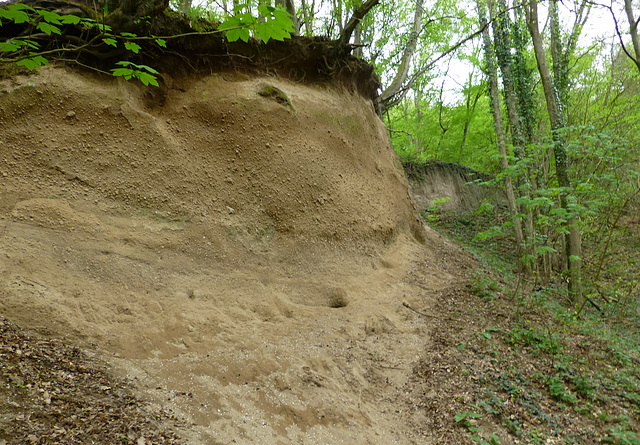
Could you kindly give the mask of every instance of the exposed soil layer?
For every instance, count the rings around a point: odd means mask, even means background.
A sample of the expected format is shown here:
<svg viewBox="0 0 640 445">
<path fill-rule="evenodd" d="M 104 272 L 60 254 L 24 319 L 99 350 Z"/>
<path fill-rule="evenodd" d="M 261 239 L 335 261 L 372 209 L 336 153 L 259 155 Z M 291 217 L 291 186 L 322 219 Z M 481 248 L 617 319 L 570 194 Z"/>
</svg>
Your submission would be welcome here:
<svg viewBox="0 0 640 445">
<path fill-rule="evenodd" d="M 194 19 L 168 9 L 168 0 L 136 2 L 100 2 L 91 1 L 69 2 L 62 0 L 31 0 L 24 2 L 39 10 L 86 19 L 105 24 L 110 32 L 106 37 L 96 26 L 88 27 L 83 24 L 55 24 L 60 32 L 45 34 L 34 26 L 42 17 L 32 10 L 32 20 L 19 23 L 4 18 L 0 19 L 0 39 L 27 39 L 36 44 L 40 52 L 45 51 L 47 59 L 61 61 L 80 67 L 109 74 L 119 61 L 127 61 L 152 67 L 162 73 L 157 77 L 161 87 L 150 92 L 156 101 L 164 101 L 168 91 L 174 88 L 172 77 L 199 76 L 223 72 L 239 72 L 256 76 L 273 75 L 301 84 L 312 85 L 324 84 L 344 88 L 375 103 L 381 85 L 372 65 L 351 55 L 353 46 L 321 37 L 292 36 L 282 41 L 272 39 L 265 43 L 259 39 L 228 41 L 224 32 L 218 31 L 219 24 L 202 19 Z M 4 57 L 20 58 L 27 53 L 8 54 Z M 15 65 L 0 65 L 0 69 L 16 70 Z M 127 49 L 125 43 L 139 46 L 135 51 Z M 111 10 L 111 14 L 104 15 L 104 10 Z M 108 36 L 111 43 L 104 42 Z"/>
<path fill-rule="evenodd" d="M 430 161 L 424 164 L 406 163 L 405 167 L 410 183 L 412 191 L 420 211 L 424 211 L 434 206 L 434 202 L 439 202 L 437 205 L 438 209 L 447 212 L 455 212 L 459 214 L 474 213 L 482 203 L 487 202 L 493 205 L 505 205 L 506 198 L 498 186 L 489 184 L 494 179 L 489 175 L 458 164 L 438 161 Z"/>
<path fill-rule="evenodd" d="M 460 288 L 469 260 L 461 251 L 421 224 L 406 178 L 369 100 L 341 86 L 300 84 L 276 77 L 229 73 L 174 79 L 161 102 L 138 84 L 52 67 L 31 76 L 2 81 L 0 89 L 0 191 L 0 312 L 11 322 L 47 338 L 59 338 L 110 363 L 110 375 L 125 380 L 151 413 L 170 412 L 184 424 L 169 425 L 183 443 L 407 443 L 439 441 L 412 427 L 405 409 L 415 397 L 407 384 L 423 352 L 429 348 L 432 324 L 403 305 L 427 311 L 448 288 Z M 9 400 L 19 390 L 8 382 Z"/>
</svg>

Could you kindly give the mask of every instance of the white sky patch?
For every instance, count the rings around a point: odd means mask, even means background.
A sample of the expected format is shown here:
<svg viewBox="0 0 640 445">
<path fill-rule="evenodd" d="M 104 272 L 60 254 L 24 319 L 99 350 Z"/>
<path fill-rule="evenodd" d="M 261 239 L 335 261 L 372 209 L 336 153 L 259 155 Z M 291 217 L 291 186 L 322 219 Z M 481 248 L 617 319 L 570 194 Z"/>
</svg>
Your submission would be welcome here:
<svg viewBox="0 0 640 445">
<path fill-rule="evenodd" d="M 608 9 L 594 6 L 591 10 L 586 24 L 582 31 L 579 41 L 579 48 L 587 48 L 599 39 L 603 39 L 610 45 L 619 46 L 619 41 L 615 35 L 615 24 Z M 445 79 L 443 96 L 445 105 L 454 105 L 463 99 L 462 87 L 468 80 L 469 74 L 473 68 L 470 62 L 455 58 L 450 63 L 448 74 Z M 576 15 L 571 8 L 575 5 L 560 4 L 560 18 L 564 29 L 571 29 Z M 539 6 L 539 24 L 542 32 L 544 27 L 549 26 L 547 21 L 548 11 L 543 2 Z M 620 29 L 623 34 L 628 30 L 628 22 L 620 4 L 617 16 Z M 444 60 L 438 63 L 436 69 L 441 72 L 445 72 L 448 61 Z M 442 84 L 443 76 L 432 81 L 432 88 L 439 88 Z"/>
</svg>

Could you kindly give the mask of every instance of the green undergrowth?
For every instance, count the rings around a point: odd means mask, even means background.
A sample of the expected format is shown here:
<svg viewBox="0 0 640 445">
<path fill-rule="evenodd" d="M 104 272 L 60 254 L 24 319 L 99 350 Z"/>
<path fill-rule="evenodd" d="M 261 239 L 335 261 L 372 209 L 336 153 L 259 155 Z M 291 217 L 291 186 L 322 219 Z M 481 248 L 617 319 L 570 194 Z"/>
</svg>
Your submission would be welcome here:
<svg viewBox="0 0 640 445">
<path fill-rule="evenodd" d="M 443 235 L 461 244 L 484 265 L 486 270 L 506 275 L 511 279 L 515 279 L 513 272 L 513 266 L 517 260 L 515 245 L 507 235 L 496 236 L 489 240 L 479 241 L 474 239 L 477 233 L 488 230 L 491 226 L 504 223 L 507 218 L 499 212 L 493 214 L 485 213 L 476 214 L 470 213 L 457 215 L 441 211 L 438 206 L 433 206 L 420 214 L 431 227 Z"/>
<path fill-rule="evenodd" d="M 640 352 L 637 335 L 618 335 L 606 323 L 591 314 L 579 319 L 552 302 L 554 298 L 552 292 L 545 290 L 547 300 L 542 304 L 536 292 L 518 298 L 515 316 L 505 323 L 488 326 L 466 345 L 466 349 L 482 357 L 484 366 L 468 368 L 468 376 L 476 385 L 474 399 L 471 404 L 479 414 L 492 416 L 513 435 L 522 439 L 527 443 L 545 443 L 550 438 L 560 438 L 565 443 L 605 443 L 640 444 L 639 426 L 640 410 Z M 487 298 L 485 294 L 480 294 L 479 298 Z"/>
<path fill-rule="evenodd" d="M 467 430 L 471 441 L 477 443 L 501 443 L 499 437 L 509 436 L 521 443 L 541 444 L 552 443 L 581 444 L 593 443 L 640 444 L 640 305 L 637 297 L 627 299 L 624 304 L 589 305 L 578 315 L 574 307 L 569 306 L 565 288 L 561 283 L 542 286 L 526 282 L 516 275 L 514 249 L 507 239 L 493 239 L 491 245 L 472 241 L 474 234 L 492 221 L 484 221 L 481 216 L 459 217 L 441 214 L 437 219 L 431 218 L 428 222 L 440 232 L 460 243 L 477 258 L 479 266 L 472 272 L 468 289 L 474 310 L 481 322 L 473 332 L 467 331 L 456 345 L 456 353 L 463 353 L 465 385 L 472 388 L 470 396 L 456 416 L 455 422 L 459 427 Z M 473 425 L 477 417 L 495 426 L 495 431 Z"/>
</svg>

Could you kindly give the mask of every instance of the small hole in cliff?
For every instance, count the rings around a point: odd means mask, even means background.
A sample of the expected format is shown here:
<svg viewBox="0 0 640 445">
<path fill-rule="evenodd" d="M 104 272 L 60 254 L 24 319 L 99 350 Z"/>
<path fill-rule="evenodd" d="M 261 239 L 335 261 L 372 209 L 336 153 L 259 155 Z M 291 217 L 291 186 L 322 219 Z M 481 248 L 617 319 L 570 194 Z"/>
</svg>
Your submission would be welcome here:
<svg viewBox="0 0 640 445">
<path fill-rule="evenodd" d="M 348 306 L 348 301 L 346 293 L 343 289 L 337 289 L 330 293 L 329 300 L 329 308 L 342 308 Z"/>
<path fill-rule="evenodd" d="M 281 105 L 293 111 L 294 109 L 289 98 L 283 91 L 276 87 L 268 84 L 263 84 L 258 92 L 260 96 L 274 100 Z"/>
</svg>

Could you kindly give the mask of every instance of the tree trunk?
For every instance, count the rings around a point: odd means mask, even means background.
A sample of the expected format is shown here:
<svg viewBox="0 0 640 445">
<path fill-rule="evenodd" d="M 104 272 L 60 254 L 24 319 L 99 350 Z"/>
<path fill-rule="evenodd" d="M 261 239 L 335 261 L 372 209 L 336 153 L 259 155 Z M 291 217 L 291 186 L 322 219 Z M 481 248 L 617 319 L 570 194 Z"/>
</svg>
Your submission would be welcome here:
<svg viewBox="0 0 640 445">
<path fill-rule="evenodd" d="M 309 5 L 306 0 L 302 0 L 302 11 L 306 36 L 310 37 L 313 36 L 313 24 L 315 5 L 315 1 L 313 1 Z"/>
<path fill-rule="evenodd" d="M 354 36 L 354 44 L 355 48 L 354 49 L 353 54 L 355 57 L 362 58 L 363 54 L 362 47 L 361 48 L 362 36 L 362 28 L 361 23 L 358 23 L 355 29 Z"/>
<path fill-rule="evenodd" d="M 298 36 L 299 34 L 300 26 L 295 7 L 293 0 L 276 0 L 275 3 L 285 8 L 287 12 L 291 15 L 292 20 L 294 29 L 293 35 Z"/>
<path fill-rule="evenodd" d="M 625 0 L 625 11 L 629 22 L 630 28 L 630 33 L 635 54 L 635 58 L 631 57 L 640 72 L 640 41 L 638 35 L 638 22 L 640 19 L 635 19 L 633 15 L 633 11 L 631 3 L 631 0 Z"/>
<path fill-rule="evenodd" d="M 566 147 L 566 141 L 562 131 L 565 126 L 565 119 L 562 104 L 553 84 L 539 30 L 537 8 L 537 0 L 529 0 L 529 5 L 527 9 L 527 23 L 532 39 L 538 70 L 540 74 L 552 131 L 554 155 L 556 166 L 556 173 L 558 184 L 563 190 L 560 195 L 561 205 L 570 215 L 571 211 L 568 207 L 566 190 L 570 187 L 567 169 Z M 565 236 L 567 263 L 569 274 L 569 290 L 572 301 L 576 303 L 582 298 L 581 259 L 581 242 L 579 229 L 575 217 L 569 217 L 566 224 L 569 234 Z"/>
<path fill-rule="evenodd" d="M 551 0 L 550 5 L 551 53 L 553 65 L 554 81 L 554 86 L 558 92 L 561 104 L 567 104 L 570 85 L 569 72 L 569 61 L 576 48 L 577 42 L 591 10 L 587 8 L 587 1 L 583 0 L 576 13 L 576 18 L 571 32 L 566 39 L 566 46 L 563 42 L 559 17 L 558 14 L 558 0 Z"/>
<path fill-rule="evenodd" d="M 522 129 L 522 124 L 518 107 L 512 71 L 511 54 L 511 46 L 509 43 L 509 32 L 507 28 L 508 19 L 505 15 L 509 12 L 504 8 L 498 12 L 494 0 L 487 0 L 494 37 L 495 47 L 495 51 L 502 76 L 502 80 L 508 115 L 512 133 L 512 141 L 514 149 L 514 153 L 517 158 L 522 158 L 522 151 L 525 144 L 525 141 Z M 500 2 L 502 7 L 505 2 Z"/>
<path fill-rule="evenodd" d="M 186 15 L 188 14 L 191 8 L 192 2 L 192 0 L 181 0 L 179 6 L 179 8 L 180 12 Z"/>
<path fill-rule="evenodd" d="M 511 34 L 514 48 L 513 58 L 512 56 L 514 85 L 518 98 L 518 107 L 522 124 L 526 144 L 532 144 L 535 140 L 537 120 L 536 99 L 534 92 L 537 79 L 533 79 L 533 71 L 529 67 L 529 53 L 528 44 L 530 36 L 526 27 L 526 19 L 524 16 L 524 11 L 522 7 L 515 8 L 515 17 Z M 535 174 L 528 179 L 534 184 L 535 182 Z"/>
<path fill-rule="evenodd" d="M 339 32 L 342 33 L 344 28 L 343 17 L 343 4 L 342 0 L 332 0 L 332 14 L 337 23 Z"/>
<path fill-rule="evenodd" d="M 491 105 L 498 145 L 502 170 L 505 171 L 509 168 L 508 160 L 507 147 L 502 120 L 502 114 L 500 104 L 500 96 L 498 88 L 497 75 L 497 70 L 494 61 L 494 55 L 488 30 L 484 8 L 481 0 L 476 0 L 481 29 L 484 28 L 482 33 L 486 65 L 487 65 L 487 74 L 489 81 Z M 509 211 L 515 222 L 514 229 L 517 246 L 517 256 L 521 265 L 522 249 L 524 241 L 521 219 L 517 217 L 518 211 L 514 190 L 511 177 L 505 175 L 504 180 L 508 203 Z"/>
<path fill-rule="evenodd" d="M 345 24 L 344 29 L 341 29 L 341 33 L 338 40 L 339 44 L 343 45 L 347 45 L 353 33 L 362 20 L 369 11 L 378 4 L 380 0 L 368 0 L 355 10 L 349 21 Z"/>
<path fill-rule="evenodd" d="M 473 71 L 469 75 L 468 91 L 465 98 L 466 110 L 465 120 L 463 130 L 463 135 L 459 150 L 457 162 L 462 164 L 462 160 L 467 138 L 468 136 L 470 124 L 478 102 L 481 96 L 483 95 L 482 90 L 478 90 L 475 95 L 472 102 L 472 85 Z"/>
<path fill-rule="evenodd" d="M 104 18 L 105 23 L 110 26 L 115 33 L 125 32 L 129 32 L 142 35 L 146 32 L 145 28 L 151 20 L 163 12 L 169 6 L 169 0 L 144 0 L 140 1 L 132 0 L 109 0 L 105 3 L 106 15 Z M 83 1 L 91 11 L 94 9 L 94 4 L 88 0 Z M 101 16 L 91 17 L 102 23 L 102 11 L 97 13 Z"/>
<path fill-rule="evenodd" d="M 535 87 L 537 80 L 533 75 L 533 70 L 529 68 L 529 43 L 530 36 L 526 27 L 526 20 L 524 16 L 524 10 L 521 6 L 515 8 L 514 20 L 511 25 L 510 36 L 513 43 L 513 53 L 511 57 L 513 81 L 515 92 L 517 96 L 517 107 L 521 124 L 522 139 L 524 139 L 523 156 L 530 157 L 530 148 L 536 140 L 537 110 Z M 528 209 L 528 218 L 524 221 L 530 255 L 536 255 L 536 222 L 540 215 L 540 208 Z M 527 173 L 526 184 L 528 189 L 526 193 L 530 196 L 537 194 L 540 172 L 540 167 L 527 162 Z M 533 266 L 532 273 L 539 271 L 539 263 L 535 262 Z"/>
<path fill-rule="evenodd" d="M 377 108 L 381 114 L 387 109 L 387 104 L 402 90 L 410 69 L 412 58 L 416 48 L 418 39 L 422 24 L 423 4 L 423 0 L 416 0 L 416 7 L 413 26 L 398 69 L 395 77 L 391 83 L 382 93 L 378 100 Z"/>
<path fill-rule="evenodd" d="M 508 11 L 505 0 L 499 0 L 501 11 L 497 10 L 495 0 L 487 0 L 493 30 L 495 51 L 502 76 L 502 81 L 508 116 L 511 127 L 511 138 L 515 157 L 522 160 L 525 156 L 525 148 L 526 144 L 524 126 L 522 121 L 512 66 L 511 48 L 508 25 Z M 534 247 L 531 241 L 534 235 L 533 220 L 533 213 L 530 209 L 522 208 L 521 213 L 529 215 L 525 221 L 523 237 L 521 246 L 523 253 L 532 258 L 534 253 L 530 250 Z M 530 276 L 532 270 L 528 261 L 521 264 L 521 271 Z M 523 179 L 527 190 L 532 189 L 525 176 Z M 525 245 L 527 240 L 529 240 L 529 249 Z M 521 219 L 517 220 L 521 225 Z M 530 177 L 532 172 L 528 171 Z"/>
</svg>

